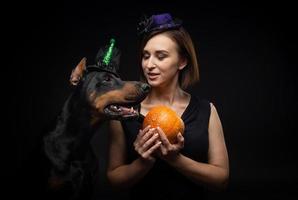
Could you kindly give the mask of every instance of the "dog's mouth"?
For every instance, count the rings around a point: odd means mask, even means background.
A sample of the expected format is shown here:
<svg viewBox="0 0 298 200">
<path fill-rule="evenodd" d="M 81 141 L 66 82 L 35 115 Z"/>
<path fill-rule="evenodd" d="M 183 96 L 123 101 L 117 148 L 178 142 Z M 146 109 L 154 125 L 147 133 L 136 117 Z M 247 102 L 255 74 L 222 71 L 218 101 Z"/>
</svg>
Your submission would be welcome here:
<svg viewBox="0 0 298 200">
<path fill-rule="evenodd" d="M 124 105 L 114 104 L 110 104 L 104 108 L 104 113 L 110 117 L 114 119 L 118 119 L 120 118 L 125 119 L 129 118 L 138 117 L 139 116 L 139 112 L 137 110 L 137 106 L 135 105 Z"/>
</svg>

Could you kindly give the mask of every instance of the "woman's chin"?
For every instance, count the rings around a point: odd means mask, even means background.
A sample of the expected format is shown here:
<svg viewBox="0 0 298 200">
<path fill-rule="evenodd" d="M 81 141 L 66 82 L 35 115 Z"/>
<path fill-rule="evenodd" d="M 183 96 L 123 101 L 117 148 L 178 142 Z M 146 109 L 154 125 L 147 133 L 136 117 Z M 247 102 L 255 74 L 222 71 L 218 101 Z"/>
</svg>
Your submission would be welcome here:
<svg viewBox="0 0 298 200">
<path fill-rule="evenodd" d="M 160 85 L 160 82 L 156 80 L 147 80 L 148 84 L 153 87 L 155 87 Z"/>
</svg>

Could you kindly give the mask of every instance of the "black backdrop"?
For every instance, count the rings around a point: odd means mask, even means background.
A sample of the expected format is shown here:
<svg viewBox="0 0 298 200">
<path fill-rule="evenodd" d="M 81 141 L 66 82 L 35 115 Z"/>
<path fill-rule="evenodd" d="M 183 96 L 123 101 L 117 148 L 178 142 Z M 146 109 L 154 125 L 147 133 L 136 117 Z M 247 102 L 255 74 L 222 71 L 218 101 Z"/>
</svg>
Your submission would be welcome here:
<svg viewBox="0 0 298 200">
<path fill-rule="evenodd" d="M 274 3 L 230 2 L 218 3 L 214 2 L 191 4 L 184 1 L 176 2 L 145 2 L 140 5 L 127 3 L 120 6 L 114 2 L 63 1 L 59 2 L 44 1 L 32 3 L 28 2 L 23 3 L 11 2 L 8 14 L 4 16 L 5 52 L 9 56 L 4 59 L 9 62 L 2 66 L 2 94 L 4 116 L 2 134 L 9 137 L 1 141 L 2 163 L 3 183 L 10 188 L 9 195 L 18 195 L 24 192 L 21 188 L 31 188 L 30 193 L 36 183 L 32 183 L 36 174 L 32 174 L 32 179 L 20 181 L 22 174 L 26 172 L 25 163 L 34 152 L 44 128 L 57 115 L 70 91 L 68 80 L 71 70 L 83 56 L 87 57 L 89 64 L 93 63 L 94 57 L 99 47 L 107 42 L 111 36 L 115 37 L 122 52 L 122 56 L 120 73 L 125 80 L 138 80 L 136 30 L 136 25 L 141 15 L 169 12 L 183 20 L 185 28 L 189 30 L 197 47 L 200 65 L 200 84 L 190 89 L 191 93 L 199 95 L 210 100 L 216 105 L 223 124 L 230 159 L 231 177 L 229 188 L 221 194 L 225 197 L 238 197 L 250 199 L 259 193 L 265 197 L 280 199 L 296 195 L 298 190 L 298 165 L 296 151 L 297 128 L 296 123 L 297 100 L 295 98 L 297 79 L 295 74 L 297 65 L 296 59 L 297 47 L 296 16 L 294 6 L 286 3 Z M 105 140 L 101 139 L 102 152 L 105 148 Z"/>
</svg>

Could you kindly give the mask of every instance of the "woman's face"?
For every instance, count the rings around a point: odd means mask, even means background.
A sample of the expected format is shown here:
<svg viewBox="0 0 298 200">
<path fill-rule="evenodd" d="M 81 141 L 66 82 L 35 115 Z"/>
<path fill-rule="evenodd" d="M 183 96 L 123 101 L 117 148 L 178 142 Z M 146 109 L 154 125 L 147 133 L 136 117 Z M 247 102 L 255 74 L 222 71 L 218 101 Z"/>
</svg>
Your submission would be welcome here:
<svg viewBox="0 0 298 200">
<path fill-rule="evenodd" d="M 176 77 L 178 79 L 179 71 L 187 64 L 181 58 L 178 53 L 178 47 L 176 43 L 165 34 L 159 34 L 149 39 L 143 50 L 142 62 L 142 66 L 144 74 L 149 84 L 154 87 L 166 85 L 173 81 Z"/>
</svg>

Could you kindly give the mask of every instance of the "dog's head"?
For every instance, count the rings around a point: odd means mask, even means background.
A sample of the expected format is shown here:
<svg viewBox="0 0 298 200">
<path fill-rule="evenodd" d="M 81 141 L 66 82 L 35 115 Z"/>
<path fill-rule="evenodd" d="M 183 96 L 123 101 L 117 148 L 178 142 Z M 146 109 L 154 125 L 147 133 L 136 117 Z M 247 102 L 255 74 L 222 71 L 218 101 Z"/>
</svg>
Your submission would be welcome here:
<svg viewBox="0 0 298 200">
<path fill-rule="evenodd" d="M 138 115 L 138 111 L 134 108 L 146 97 L 151 87 L 145 83 L 133 81 L 123 81 L 118 75 L 116 66 L 119 64 L 119 51 L 115 52 L 118 61 L 113 62 L 107 67 L 100 67 L 100 56 L 97 56 L 97 64 L 93 65 L 86 65 L 86 58 L 82 59 L 72 72 L 70 80 L 71 85 L 76 86 L 80 94 L 80 98 L 85 99 L 85 101 L 91 108 L 94 122 L 104 119 L 116 119 L 120 120 L 139 116 Z M 100 55 L 101 50 L 99 52 Z"/>
</svg>

